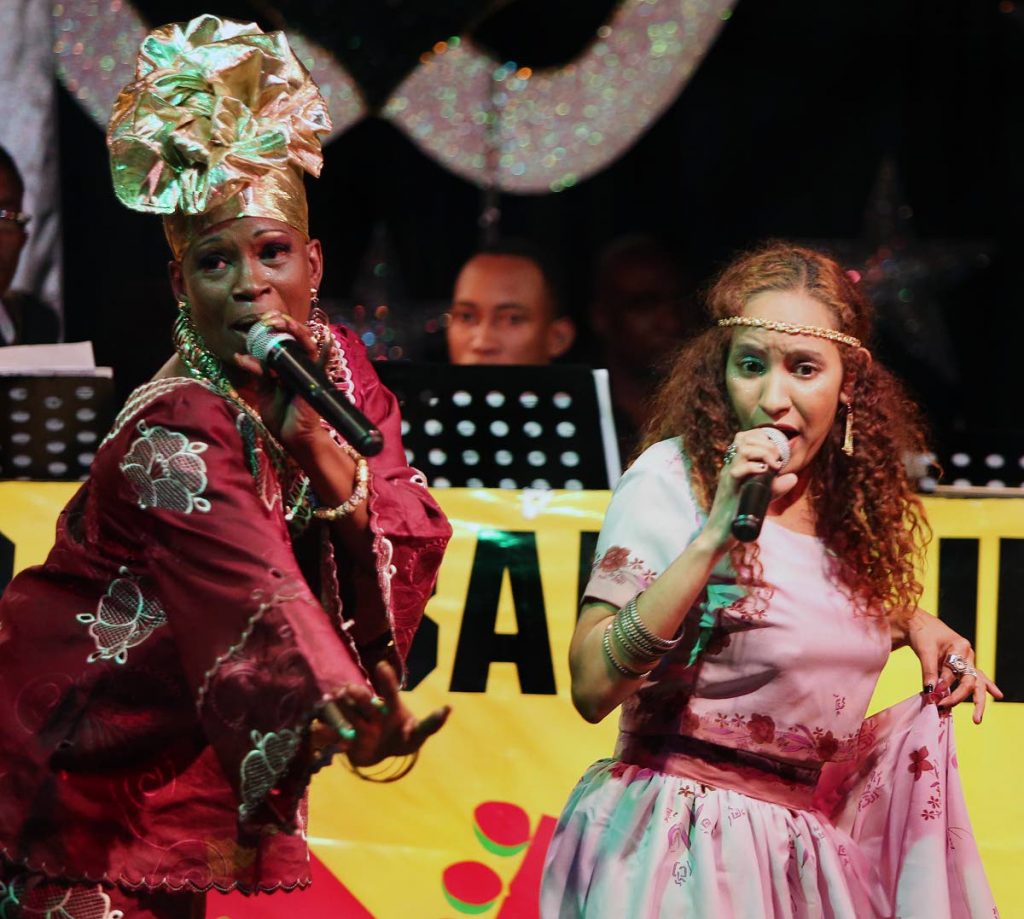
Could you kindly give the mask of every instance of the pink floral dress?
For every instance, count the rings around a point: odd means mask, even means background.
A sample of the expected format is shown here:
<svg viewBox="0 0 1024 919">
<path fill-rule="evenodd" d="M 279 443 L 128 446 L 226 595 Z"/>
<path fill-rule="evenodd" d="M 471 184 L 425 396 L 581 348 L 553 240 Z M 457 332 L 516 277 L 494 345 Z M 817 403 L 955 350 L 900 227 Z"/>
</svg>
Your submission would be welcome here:
<svg viewBox="0 0 1024 919">
<path fill-rule="evenodd" d="M 612 917 L 851 917 L 997 917 L 968 819 L 957 771 L 951 721 L 919 695 L 864 721 L 874 687 L 890 650 L 890 637 L 884 621 L 857 610 L 833 578 L 829 555 L 817 538 L 793 532 L 768 519 L 758 542 L 766 589 L 750 592 L 738 587 L 726 560 L 717 567 L 691 616 L 698 643 L 676 649 L 622 706 L 615 757 L 594 763 L 573 790 L 548 851 L 540 908 L 545 919 Z M 586 595 L 619 607 L 649 585 L 681 553 L 703 522 L 689 487 L 681 441 L 674 439 L 653 446 L 624 474 L 609 506 Z"/>
</svg>

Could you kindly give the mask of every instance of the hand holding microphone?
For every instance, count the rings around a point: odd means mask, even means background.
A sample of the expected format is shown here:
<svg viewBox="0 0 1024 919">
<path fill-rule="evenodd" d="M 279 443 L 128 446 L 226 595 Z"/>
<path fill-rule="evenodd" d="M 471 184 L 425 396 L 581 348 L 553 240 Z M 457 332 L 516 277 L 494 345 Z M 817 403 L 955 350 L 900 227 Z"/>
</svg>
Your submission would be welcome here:
<svg viewBox="0 0 1024 919">
<path fill-rule="evenodd" d="M 770 467 L 765 471 L 751 476 L 744 480 L 740 487 L 737 510 L 732 523 L 731 530 L 734 537 L 742 542 L 754 541 L 760 533 L 768 506 L 772 498 L 772 483 L 776 475 L 784 469 L 790 458 L 790 449 L 788 439 L 784 433 L 777 428 L 769 427 L 761 429 L 779 451 L 782 462 L 778 470 Z"/>
<path fill-rule="evenodd" d="M 383 447 L 383 438 L 380 432 L 327 377 L 322 368 L 309 358 L 300 342 L 290 333 L 257 322 L 248 330 L 245 349 L 266 368 L 273 371 L 285 389 L 304 400 L 360 453 L 368 457 L 379 453 Z"/>
</svg>

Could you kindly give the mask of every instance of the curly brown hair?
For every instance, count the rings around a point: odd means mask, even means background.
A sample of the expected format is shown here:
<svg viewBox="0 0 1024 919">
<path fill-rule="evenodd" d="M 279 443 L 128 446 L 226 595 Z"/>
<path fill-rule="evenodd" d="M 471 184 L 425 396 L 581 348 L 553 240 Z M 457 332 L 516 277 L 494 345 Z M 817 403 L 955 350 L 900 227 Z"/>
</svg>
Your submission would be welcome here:
<svg viewBox="0 0 1024 919">
<path fill-rule="evenodd" d="M 829 436 L 812 461 L 809 494 L 818 536 L 834 560 L 833 574 L 861 610 L 905 623 L 916 607 L 922 590 L 917 574 L 931 532 L 900 457 L 927 452 L 920 413 L 893 376 L 861 350 L 840 345 L 840 352 L 854 410 L 855 450 L 851 457 L 842 452 L 846 411 L 838 411 Z M 641 447 L 681 434 L 689 464 L 691 483 L 696 500 L 707 512 L 716 490 L 722 456 L 740 425 L 726 390 L 725 371 L 732 330 L 714 326 L 682 346 L 675 356 L 668 376 L 655 396 Z M 765 291 L 802 291 L 825 305 L 835 317 L 837 330 L 869 343 L 874 310 L 855 282 L 828 255 L 775 240 L 734 260 L 715 280 L 706 294 L 706 308 L 713 320 L 740 314 L 746 302 Z M 730 555 L 741 581 L 755 587 L 761 580 L 756 543 L 736 546 Z"/>
</svg>

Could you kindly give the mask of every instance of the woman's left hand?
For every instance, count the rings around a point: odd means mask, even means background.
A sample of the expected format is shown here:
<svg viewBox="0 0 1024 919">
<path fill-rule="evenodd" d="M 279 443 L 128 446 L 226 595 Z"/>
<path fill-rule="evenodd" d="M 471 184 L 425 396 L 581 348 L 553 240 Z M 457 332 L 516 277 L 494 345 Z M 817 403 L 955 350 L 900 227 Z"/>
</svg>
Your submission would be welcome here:
<svg viewBox="0 0 1024 919">
<path fill-rule="evenodd" d="M 965 661 L 972 670 L 975 666 L 975 653 L 969 642 L 936 617 L 918 608 L 900 638 L 910 646 L 921 664 L 923 684 L 926 692 L 933 692 L 940 684 L 940 679 L 948 686 L 954 686 L 953 691 L 938 701 L 939 708 L 950 708 L 972 696 L 974 703 L 973 721 L 978 725 L 982 721 L 988 693 L 997 699 L 1003 699 L 1003 694 L 996 684 L 978 669 L 975 674 L 958 674 L 949 666 L 948 659 L 950 655 L 956 655 Z"/>
</svg>

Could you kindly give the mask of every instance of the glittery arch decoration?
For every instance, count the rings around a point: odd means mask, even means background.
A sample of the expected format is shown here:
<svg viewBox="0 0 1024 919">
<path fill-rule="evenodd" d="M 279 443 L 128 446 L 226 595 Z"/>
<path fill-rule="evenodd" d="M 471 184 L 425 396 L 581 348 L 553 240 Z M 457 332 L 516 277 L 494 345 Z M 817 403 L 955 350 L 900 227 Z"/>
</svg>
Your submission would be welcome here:
<svg viewBox="0 0 1024 919">
<path fill-rule="evenodd" d="M 90 117 L 105 131 L 116 98 L 121 88 L 134 78 L 136 57 L 141 44 L 150 29 L 127 0 L 62 0 L 53 5 L 54 46 L 53 50 L 58 76 Z M 310 72 L 327 103 L 334 127 L 327 139 L 336 137 L 360 120 L 368 110 L 356 83 L 338 63 L 330 52 L 296 32 L 285 31 L 291 48 Z"/>
<path fill-rule="evenodd" d="M 625 0 L 583 53 L 567 65 L 541 72 L 498 61 L 467 41 L 439 43 L 390 98 L 382 114 L 404 130 L 424 151 L 459 175 L 479 185 L 516 193 L 559 192 L 603 169 L 630 148 L 681 92 L 731 13 L 736 0 Z"/>
<path fill-rule="evenodd" d="M 404 131 L 422 150 L 455 173 L 477 185 L 520 194 L 559 192 L 602 170 L 632 146 L 682 91 L 730 15 L 736 0 L 624 0 L 584 52 L 565 66 L 540 71 L 497 60 L 468 41 L 439 42 L 394 92 L 380 114 Z M 89 115 L 104 129 L 119 89 L 133 78 L 136 53 L 149 28 L 127 0 L 63 0 L 54 4 L 54 53 L 58 75 Z M 290 45 L 309 70 L 326 98 L 334 127 L 326 142 L 336 137 L 369 113 L 357 84 L 330 52 L 298 33 L 286 31 Z"/>
</svg>

